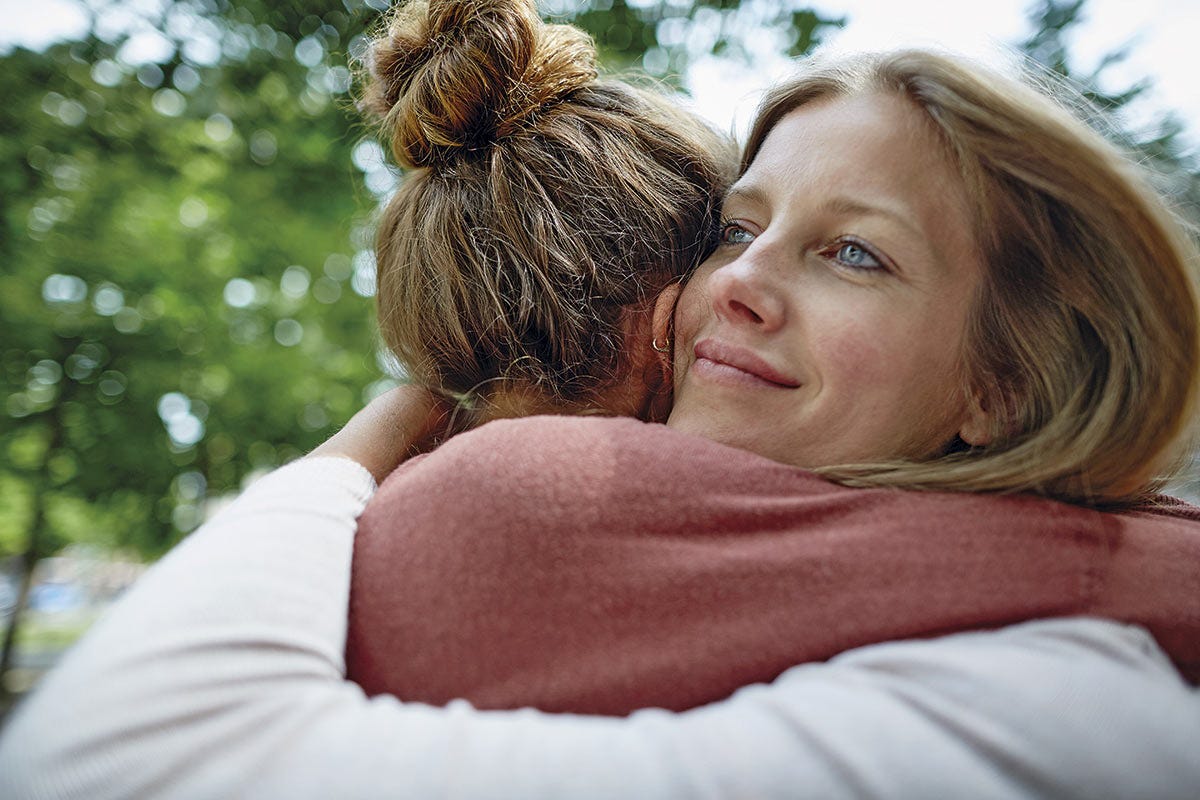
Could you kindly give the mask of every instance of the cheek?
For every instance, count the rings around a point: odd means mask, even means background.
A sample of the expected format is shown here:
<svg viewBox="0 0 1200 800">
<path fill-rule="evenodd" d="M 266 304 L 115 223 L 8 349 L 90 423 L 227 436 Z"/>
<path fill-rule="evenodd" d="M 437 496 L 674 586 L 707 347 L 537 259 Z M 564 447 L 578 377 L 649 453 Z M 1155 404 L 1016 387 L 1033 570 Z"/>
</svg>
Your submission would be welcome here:
<svg viewBox="0 0 1200 800">
<path fill-rule="evenodd" d="M 684 288 L 676 305 L 673 323 L 675 381 L 677 385 L 692 360 L 692 349 L 697 338 L 713 315 L 711 305 L 702 286 L 701 276 L 697 275 Z"/>
<path fill-rule="evenodd" d="M 958 344 L 962 336 L 961 330 L 952 324 L 924 325 L 908 324 L 894 309 L 883 313 L 864 313 L 825 319 L 814 336 L 814 358 L 818 359 L 825 380 L 840 383 L 839 392 L 851 391 L 884 401 L 891 397 L 894 401 L 944 394 L 947 385 L 957 382 Z"/>
<path fill-rule="evenodd" d="M 836 329 L 825 328 L 820 336 L 814 337 L 814 357 L 820 361 L 819 369 L 825 382 L 832 384 L 836 380 L 843 388 L 864 387 L 877 390 L 896 379 L 901 360 L 889 341 L 872 332 L 869 326 L 846 322 Z"/>
<path fill-rule="evenodd" d="M 708 304 L 704 302 L 703 293 L 698 289 L 694 281 L 683 289 L 676 305 L 674 315 L 674 326 L 675 338 L 680 341 L 687 341 L 699 330 L 706 315 L 705 308 Z"/>
</svg>

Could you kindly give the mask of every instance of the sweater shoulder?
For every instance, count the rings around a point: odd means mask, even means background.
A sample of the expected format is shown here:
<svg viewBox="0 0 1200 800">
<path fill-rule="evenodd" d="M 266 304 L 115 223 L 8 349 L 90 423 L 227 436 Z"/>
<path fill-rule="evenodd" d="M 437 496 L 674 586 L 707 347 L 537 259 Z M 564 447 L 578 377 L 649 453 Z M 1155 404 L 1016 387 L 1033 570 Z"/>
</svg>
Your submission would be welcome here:
<svg viewBox="0 0 1200 800">
<path fill-rule="evenodd" d="M 698 491 L 737 489 L 757 494 L 772 486 L 792 492 L 804 486 L 827 487 L 828 483 L 807 471 L 662 425 L 615 417 L 539 416 L 495 421 L 450 440 L 426 459 L 425 470 L 435 464 L 445 475 L 503 478 L 505 485 L 553 485 L 557 493 L 574 491 L 586 484 L 593 492 L 602 485 L 615 499 L 635 486 L 653 485 L 673 499 L 681 492 L 686 497 L 694 497 Z"/>
<path fill-rule="evenodd" d="M 551 476 L 560 485 L 570 483 L 575 477 L 586 478 L 605 475 L 637 465 L 637 472 L 652 472 L 666 463 L 689 463 L 710 443 L 677 433 L 662 425 L 645 423 L 629 418 L 552 416 L 535 416 L 495 421 L 450 439 L 424 461 L 426 469 L 435 464 L 441 469 L 458 471 L 464 475 L 484 473 L 504 476 L 510 481 L 519 477 Z"/>
</svg>

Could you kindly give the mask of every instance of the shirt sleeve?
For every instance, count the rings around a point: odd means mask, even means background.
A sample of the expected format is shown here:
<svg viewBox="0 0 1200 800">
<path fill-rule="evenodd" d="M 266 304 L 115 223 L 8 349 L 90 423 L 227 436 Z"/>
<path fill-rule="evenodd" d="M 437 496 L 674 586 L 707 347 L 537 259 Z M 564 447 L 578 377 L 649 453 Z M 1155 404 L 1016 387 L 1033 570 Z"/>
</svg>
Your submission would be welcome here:
<svg viewBox="0 0 1200 800">
<path fill-rule="evenodd" d="M 1200 780 L 1193 744 L 1200 739 L 1200 695 L 1181 681 L 1151 638 L 1141 629 L 1093 619 L 1036 621 L 998 631 L 871 646 L 788 671 L 772 684 L 747 687 L 726 701 L 679 714 L 650 709 L 622 718 L 549 715 L 534 711 L 481 712 L 460 701 L 440 709 L 365 694 L 345 679 L 342 659 L 354 521 L 375 486 L 366 471 L 344 459 L 305 459 L 268 475 L 148 572 L 27 700 L 0 740 L 0 796 L 7 798 L 366 798 L 387 797 L 521 798 L 1048 797 L 1190 797 Z"/>
</svg>

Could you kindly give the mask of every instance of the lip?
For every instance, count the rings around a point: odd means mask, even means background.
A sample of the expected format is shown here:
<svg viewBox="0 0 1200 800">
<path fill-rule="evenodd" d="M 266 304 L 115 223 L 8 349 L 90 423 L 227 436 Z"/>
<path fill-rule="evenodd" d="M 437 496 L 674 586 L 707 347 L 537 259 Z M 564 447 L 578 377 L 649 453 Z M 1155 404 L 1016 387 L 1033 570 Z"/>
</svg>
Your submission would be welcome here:
<svg viewBox="0 0 1200 800">
<path fill-rule="evenodd" d="M 750 350 L 713 339 L 704 339 L 695 345 L 696 366 L 706 367 L 701 362 L 710 362 L 714 365 L 719 365 L 713 372 L 729 372 L 720 368 L 730 368 L 773 387 L 791 389 L 800 387 L 800 382 L 772 366 L 765 360 Z"/>
</svg>

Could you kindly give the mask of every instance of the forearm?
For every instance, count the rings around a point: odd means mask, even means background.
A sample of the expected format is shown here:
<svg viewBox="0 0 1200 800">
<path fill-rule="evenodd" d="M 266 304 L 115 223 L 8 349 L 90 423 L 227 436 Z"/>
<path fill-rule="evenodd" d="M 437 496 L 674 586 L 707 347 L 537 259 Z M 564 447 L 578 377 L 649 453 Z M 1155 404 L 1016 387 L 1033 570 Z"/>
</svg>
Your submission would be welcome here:
<svg viewBox="0 0 1200 800">
<path fill-rule="evenodd" d="M 9 780 L 21 786 L 0 796 L 88 797 L 145 796 L 190 796 L 223 770 L 236 770 L 245 778 L 298 724 L 315 691 L 341 683 L 349 572 L 355 520 L 375 486 L 370 476 L 352 460 L 304 459 L 268 475 L 151 569 L 67 656 L 13 720 L 0 749 L 0 788 Z"/>
<path fill-rule="evenodd" d="M 444 433 L 451 411 L 427 390 L 415 385 L 403 385 L 379 395 L 351 418 L 346 425 L 311 453 L 310 457 L 339 457 L 352 459 L 369 471 L 379 483 L 409 457 L 433 448 Z"/>
<path fill-rule="evenodd" d="M 1193 745 L 1200 733 L 1200 694 L 1184 685 L 1144 631 L 1096 619 L 1039 621 L 998 632 L 965 633 L 939 640 L 884 644 L 852 651 L 828 663 L 794 668 L 772 684 L 747 687 L 728 700 L 681 714 L 645 709 L 625 718 L 550 715 L 534 711 L 478 712 L 463 703 L 437 709 L 331 690 L 327 713 L 292 743 L 293 770 L 274 770 L 259 796 L 368 798 L 382 796 L 481 798 L 850 798 L 992 797 L 997 798 L 1192 798 L 1200 775 Z"/>
</svg>

